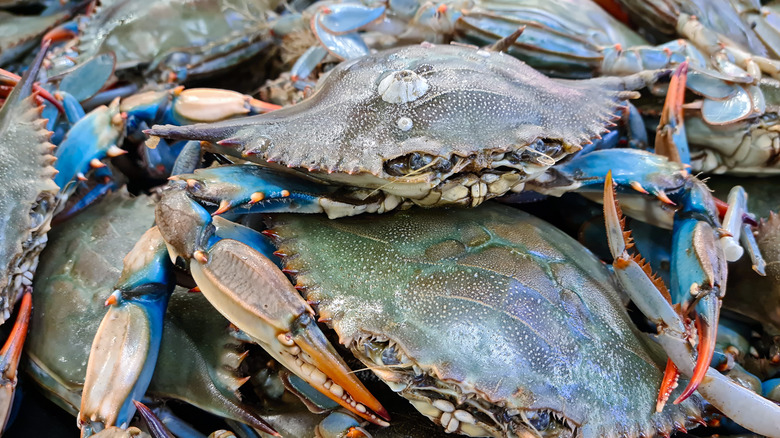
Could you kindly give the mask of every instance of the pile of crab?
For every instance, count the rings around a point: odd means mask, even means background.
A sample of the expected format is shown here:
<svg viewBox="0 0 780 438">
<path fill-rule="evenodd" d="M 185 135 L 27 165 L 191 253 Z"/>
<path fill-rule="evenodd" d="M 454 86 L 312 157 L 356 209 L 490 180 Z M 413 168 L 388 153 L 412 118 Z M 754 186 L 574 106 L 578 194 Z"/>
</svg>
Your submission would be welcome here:
<svg viewBox="0 0 780 438">
<path fill-rule="evenodd" d="M 8 339 L 0 352 L 0 422 L 8 434 L 77 434 L 76 428 L 30 423 L 32 403 L 15 397 L 18 379 L 75 417 L 81 436 L 226 437 L 433 437 L 455 434 L 478 437 L 666 437 L 699 427 L 702 434 L 780 436 L 780 225 L 775 174 L 780 173 L 780 2 L 752 0 L 340 0 L 127 0 L 83 1 L 0 0 L 0 314 Z"/>
</svg>

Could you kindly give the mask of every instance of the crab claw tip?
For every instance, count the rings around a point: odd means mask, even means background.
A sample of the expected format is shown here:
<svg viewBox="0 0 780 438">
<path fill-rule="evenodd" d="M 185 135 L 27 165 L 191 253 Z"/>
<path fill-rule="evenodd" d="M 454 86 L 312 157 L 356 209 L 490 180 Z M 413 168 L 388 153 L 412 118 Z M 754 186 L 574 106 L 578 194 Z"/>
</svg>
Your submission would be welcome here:
<svg viewBox="0 0 780 438">
<path fill-rule="evenodd" d="M 228 200 L 222 200 L 219 205 L 218 209 L 212 214 L 215 215 L 219 215 L 224 213 L 230 209 L 231 205 L 230 201 Z"/>
<path fill-rule="evenodd" d="M 672 359 L 667 359 L 666 367 L 657 399 L 656 412 L 661 413 L 672 392 L 678 385 L 679 372 L 677 368 L 671 360 Z"/>
<path fill-rule="evenodd" d="M 692 375 L 688 384 L 681 394 L 673 403 L 677 405 L 692 395 L 702 381 L 708 370 L 714 353 L 717 329 L 717 325 L 709 324 L 701 315 L 697 315 L 695 324 L 699 337 L 699 342 L 697 346 L 697 360 Z"/>
<path fill-rule="evenodd" d="M 2 368 L 4 377 L 8 379 L 8 374 L 15 374 L 16 367 L 19 361 L 26 336 L 32 307 L 32 296 L 31 289 L 27 289 L 22 298 L 20 308 L 15 322 L 10 335 L 0 351 Z"/>
</svg>

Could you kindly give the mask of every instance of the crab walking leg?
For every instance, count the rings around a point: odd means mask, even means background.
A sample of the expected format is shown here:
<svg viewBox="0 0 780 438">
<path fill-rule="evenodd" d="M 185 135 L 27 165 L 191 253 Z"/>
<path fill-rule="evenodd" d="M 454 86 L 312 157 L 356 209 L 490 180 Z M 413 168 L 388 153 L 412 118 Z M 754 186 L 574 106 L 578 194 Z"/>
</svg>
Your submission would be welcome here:
<svg viewBox="0 0 780 438">
<path fill-rule="evenodd" d="M 670 81 L 660 121 L 657 129 L 655 143 L 655 152 L 669 158 L 670 160 L 690 165 L 690 153 L 687 142 L 682 107 L 684 99 L 688 68 L 688 62 L 686 61 L 677 67 Z"/>
<path fill-rule="evenodd" d="M 674 365 L 667 364 L 667 375 L 664 380 L 669 381 L 668 374 L 673 373 L 671 365 L 687 376 L 694 376 L 698 373 L 703 374 L 697 390 L 715 407 L 741 425 L 757 433 L 769 436 L 780 436 L 780 406 L 759 396 L 709 367 L 709 358 L 704 373 L 699 372 L 701 356 L 701 346 L 698 361 L 694 361 L 690 347 L 688 331 L 677 310 L 670 302 L 670 297 L 660 281 L 654 278 L 640 257 L 630 255 L 627 250 L 631 247 L 627 232 L 623 230 L 621 213 L 615 199 L 611 174 L 607 173 L 604 186 L 604 210 L 610 250 L 615 259 L 613 266 L 618 279 L 642 312 L 658 326 L 659 332 L 657 339 L 664 348 Z M 668 392 L 659 397 L 668 396 Z M 662 386 L 662 392 L 666 391 Z"/>
<path fill-rule="evenodd" d="M 17 380 L 16 376 L 19 362 L 26 337 L 29 322 L 32 308 L 32 290 L 28 287 L 22 298 L 16 321 L 6 342 L 0 351 L 0 402 L 0 418 L 2 418 L 0 426 L 0 434 L 5 429 L 10 415 L 14 397 Z"/>
<path fill-rule="evenodd" d="M 172 266 L 168 257 L 167 249 L 158 229 L 154 227 L 145 233 L 133 249 L 124 259 L 124 268 L 116 289 L 106 302 L 110 307 L 94 338 L 88 362 L 79 416 L 79 421 L 84 437 L 110 426 L 118 425 L 126 427 L 136 410 L 131 401 L 142 398 L 151 380 L 161 341 L 163 320 L 169 298 L 175 285 Z"/>
</svg>

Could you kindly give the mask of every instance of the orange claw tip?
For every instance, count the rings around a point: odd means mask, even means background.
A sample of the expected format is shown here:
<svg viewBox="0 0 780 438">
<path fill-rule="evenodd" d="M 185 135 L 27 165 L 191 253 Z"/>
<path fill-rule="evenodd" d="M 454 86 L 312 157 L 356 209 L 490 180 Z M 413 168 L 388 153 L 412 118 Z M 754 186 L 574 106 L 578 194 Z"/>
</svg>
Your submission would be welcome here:
<svg viewBox="0 0 780 438">
<path fill-rule="evenodd" d="M 188 290 L 189 293 L 201 293 L 201 289 L 197 286 L 194 287 Z"/>
<path fill-rule="evenodd" d="M 649 192 L 645 189 L 642 186 L 638 181 L 631 181 L 630 186 L 636 191 L 643 194 L 649 194 Z"/>
<path fill-rule="evenodd" d="M 678 385 L 678 381 L 679 373 L 677 368 L 671 360 L 667 358 L 667 363 L 657 400 L 656 408 L 656 412 L 661 413 L 672 392 Z"/>
<path fill-rule="evenodd" d="M 254 204 L 261 201 L 265 198 L 265 196 L 263 192 L 255 192 L 250 195 L 250 199 L 249 204 Z"/>
<path fill-rule="evenodd" d="M 8 338 L 0 351 L 0 370 L 5 378 L 10 379 L 15 375 L 17 366 L 20 359 L 26 336 L 32 308 L 32 294 L 30 288 L 26 288 L 26 292 L 23 295 L 18 313 L 14 325 Z"/>
<path fill-rule="evenodd" d="M 106 164 L 102 162 L 98 159 L 97 158 L 93 158 L 89 163 L 91 167 L 96 169 L 99 168 L 106 167 Z"/>
<path fill-rule="evenodd" d="M 278 237 L 278 234 L 272 230 L 267 229 L 262 231 L 261 230 L 261 234 L 271 238 L 274 238 Z"/>
<path fill-rule="evenodd" d="M 79 172 L 76 176 L 78 180 L 82 181 L 86 181 L 87 179 L 85 175 L 83 173 Z"/>
<path fill-rule="evenodd" d="M 64 27 L 58 27 L 49 31 L 44 35 L 42 39 L 42 43 L 47 42 L 56 42 L 68 40 L 73 38 L 77 36 L 76 33 Z"/>
<path fill-rule="evenodd" d="M 250 98 L 250 103 L 253 107 L 257 108 L 262 112 L 270 112 L 282 108 L 282 106 L 263 101 L 258 99 Z"/>
<path fill-rule="evenodd" d="M 109 298 L 105 300 L 104 305 L 107 306 L 116 305 L 118 304 L 118 300 L 115 294 L 112 294 Z"/>
<path fill-rule="evenodd" d="M 379 415 L 379 416 L 388 421 L 390 421 L 390 415 L 388 411 L 383 407 L 379 406 L 380 407 L 374 411 Z"/>
<path fill-rule="evenodd" d="M 698 314 L 696 317 L 695 326 L 699 336 L 699 342 L 697 346 L 697 361 L 692 375 L 688 384 L 681 394 L 673 403 L 677 405 L 692 395 L 705 376 L 709 368 L 714 353 L 717 329 L 717 325 L 711 326 L 704 321 Z"/>
<path fill-rule="evenodd" d="M 347 434 L 346 432 L 345 438 L 367 438 L 371 435 L 366 435 L 365 431 L 361 428 L 354 427 L 350 428 Z"/>
<path fill-rule="evenodd" d="M 223 213 L 224 213 L 230 209 L 231 205 L 230 201 L 226 200 L 221 200 L 218 209 L 212 214 L 215 215 L 219 215 Z"/>
<path fill-rule="evenodd" d="M 655 195 L 659 200 L 668 205 L 672 205 L 672 206 L 676 205 L 666 194 L 663 190 L 658 190 L 655 194 Z"/>
<path fill-rule="evenodd" d="M 312 319 L 298 320 L 300 324 L 293 334 L 293 342 L 300 348 L 302 357 L 306 357 L 306 361 L 333 383 L 329 386 L 325 387 L 326 379 L 306 379 L 300 375 L 300 370 L 295 372 L 313 387 L 354 414 L 374 424 L 382 426 L 388 425 L 383 419 L 389 420 L 389 415 L 379 402 L 348 367 L 325 338 Z M 291 365 L 297 366 L 296 362 L 292 360 Z"/>
<path fill-rule="evenodd" d="M 722 220 L 725 216 L 726 213 L 728 209 L 728 203 L 725 202 L 713 196 L 713 199 L 715 203 L 716 207 L 718 211 L 719 217 Z"/>
</svg>

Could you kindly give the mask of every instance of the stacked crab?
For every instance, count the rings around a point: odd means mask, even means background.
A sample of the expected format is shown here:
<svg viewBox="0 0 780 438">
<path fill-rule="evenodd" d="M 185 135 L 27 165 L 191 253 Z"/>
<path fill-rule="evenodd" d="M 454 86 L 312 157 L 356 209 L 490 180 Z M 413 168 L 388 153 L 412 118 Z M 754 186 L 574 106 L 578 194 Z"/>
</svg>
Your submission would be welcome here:
<svg viewBox="0 0 780 438">
<path fill-rule="evenodd" d="M 31 319 L 23 368 L 58 404 L 76 416 L 83 436 L 199 436 L 171 398 L 224 418 L 237 436 L 437 436 L 445 433 L 497 437 L 550 436 L 666 436 L 701 424 L 725 432 L 780 436 L 778 310 L 774 284 L 751 289 L 777 258 L 776 217 L 757 223 L 743 187 L 735 186 L 721 202 L 691 170 L 746 175 L 773 173 L 778 167 L 777 92 L 780 67 L 774 5 L 747 1 L 577 1 L 314 2 L 310 5 L 192 0 L 144 2 L 117 0 L 94 3 L 13 4 L 3 27 L 26 20 L 36 23 L 1 46 L 4 66 L 25 71 L 22 78 L 3 70 L 0 147 L 10 159 L 0 175 L 4 198 L 2 273 L 4 320 L 19 300 L 17 321 L 1 354 L 4 380 L 0 409 L 9 416 L 26 330 Z M 581 242 L 520 209 L 534 209 L 561 228 L 573 227 Z M 409 401 L 380 397 L 383 385 Z M 30 42 L 41 38 L 41 48 L 28 55 Z M 625 309 L 628 301 L 639 312 L 631 319 Z M 421 427 L 415 411 L 433 420 Z M 771 189 L 762 201 L 776 207 Z M 741 259 L 754 270 L 729 265 Z M 632 218 L 632 237 L 622 211 Z M 258 92 L 258 77 L 270 79 Z"/>
</svg>

